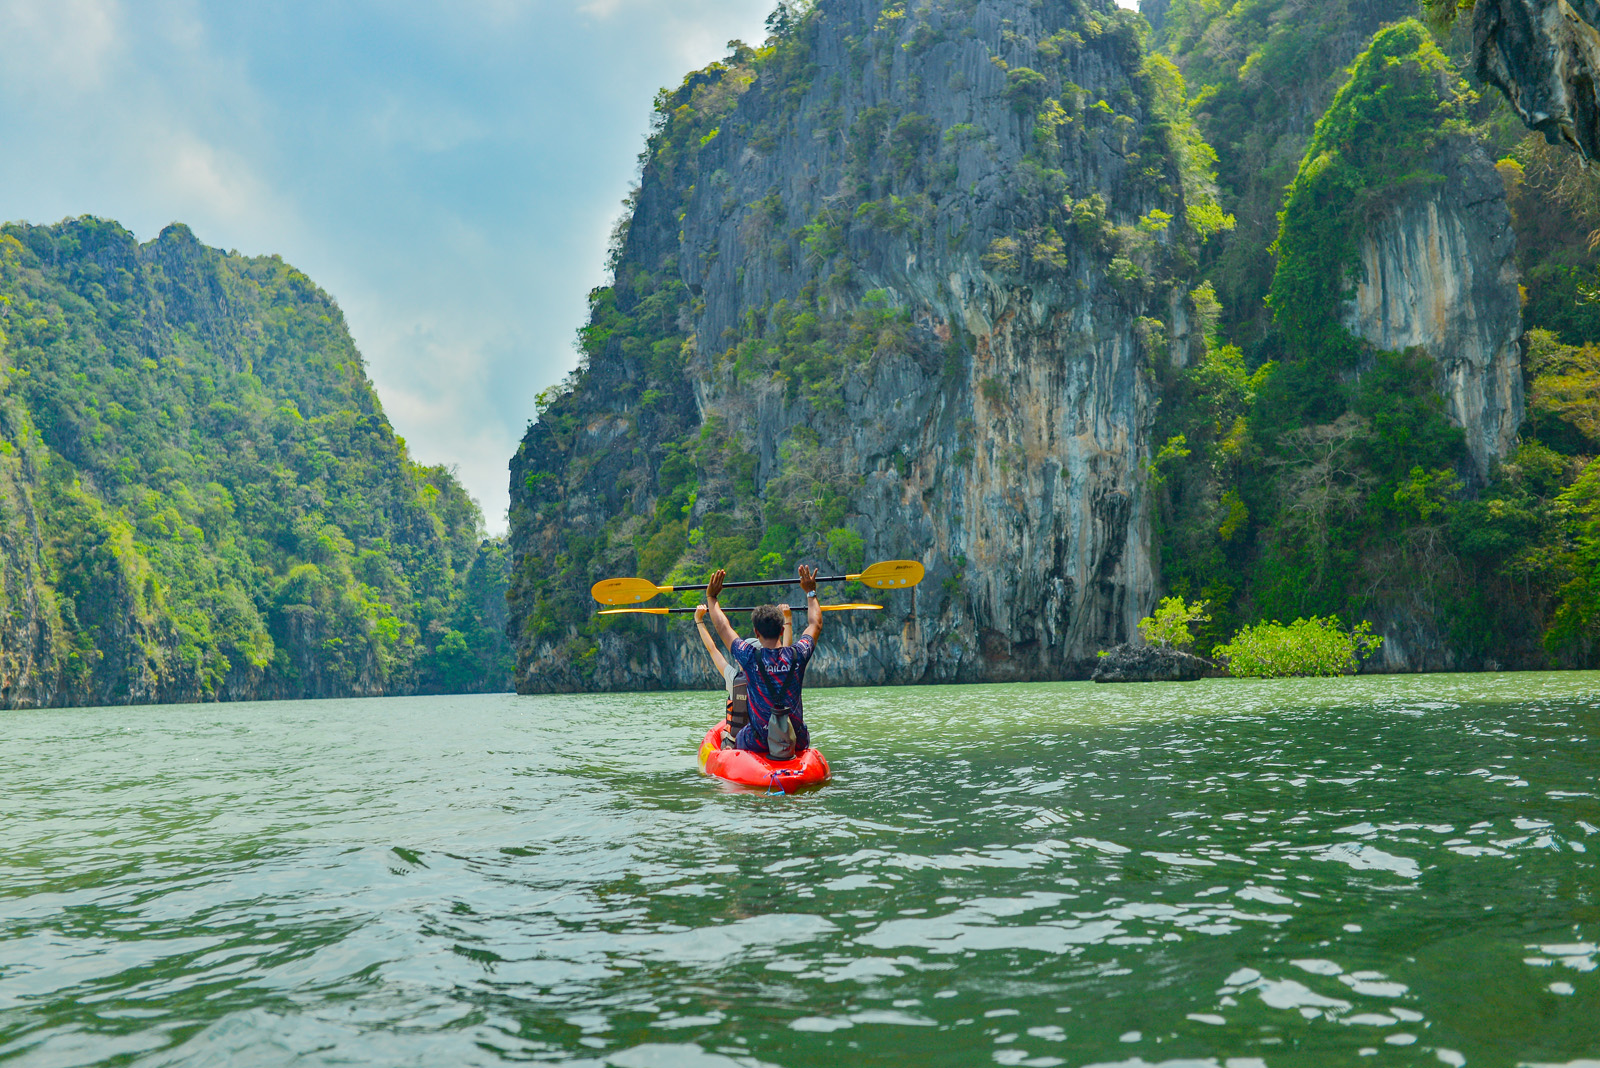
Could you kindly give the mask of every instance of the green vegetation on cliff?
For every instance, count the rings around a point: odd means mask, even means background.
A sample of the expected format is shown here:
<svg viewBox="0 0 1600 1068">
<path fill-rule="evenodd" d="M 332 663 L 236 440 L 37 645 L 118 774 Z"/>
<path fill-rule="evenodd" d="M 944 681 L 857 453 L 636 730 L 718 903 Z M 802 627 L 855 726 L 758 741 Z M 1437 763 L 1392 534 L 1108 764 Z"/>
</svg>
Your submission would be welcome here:
<svg viewBox="0 0 1600 1068">
<path fill-rule="evenodd" d="M 1274 249 L 1277 261 L 1268 298 L 1288 368 L 1304 372 L 1302 407 L 1326 402 L 1308 395 L 1311 389 L 1324 396 L 1330 372 L 1351 370 L 1361 355 L 1361 346 L 1340 321 L 1361 266 L 1358 249 L 1366 221 L 1380 204 L 1393 201 L 1412 184 L 1441 184 L 1445 177 L 1435 169 L 1434 151 L 1446 137 L 1470 132 L 1470 111 L 1477 100 L 1420 23 L 1411 21 L 1380 31 L 1357 60 L 1313 134 L 1296 177 L 1290 185 Z"/>
<path fill-rule="evenodd" d="M 1197 366 L 1169 374 L 1164 434 L 1182 434 L 1187 451 L 1162 465 L 1162 562 L 1167 583 L 1179 593 L 1202 596 L 1214 605 L 1210 641 L 1221 641 L 1240 624 L 1263 618 L 1371 611 L 1374 596 L 1434 571 L 1434 539 L 1442 501 L 1461 487 L 1453 472 L 1464 457 L 1461 432 L 1446 422 L 1431 363 L 1423 353 L 1375 353 L 1341 325 L 1340 310 L 1359 270 L 1358 243 L 1373 203 L 1392 196 L 1402 184 L 1439 182 L 1430 160 L 1438 139 L 1461 126 L 1471 97 L 1419 23 L 1381 30 L 1315 129 L 1281 217 L 1271 298 L 1281 359 L 1250 368 L 1241 351 L 1214 332 Z M 1200 306 L 1215 302 L 1208 288 L 1196 298 Z"/>
<path fill-rule="evenodd" d="M 509 678 L 500 599 L 506 566 L 503 546 L 483 539 L 479 511 L 448 470 L 412 464 L 383 414 L 336 305 L 304 276 L 275 257 L 249 259 L 204 247 L 181 225 L 143 246 L 115 223 L 86 217 L 47 227 L 8 224 L 0 234 L 0 706 L 369 694 L 505 688 Z"/>
<path fill-rule="evenodd" d="M 1184 440 L 1160 468 L 1163 576 L 1174 591 L 1212 601 L 1211 643 L 1256 620 L 1324 615 L 1425 620 L 1465 665 L 1589 665 L 1600 650 L 1600 585 L 1593 580 L 1600 544 L 1590 468 L 1600 407 L 1589 346 L 1598 317 L 1582 298 L 1593 251 L 1586 239 L 1600 228 L 1600 184 L 1586 178 L 1574 157 L 1527 137 L 1470 89 L 1423 25 L 1410 20 L 1379 30 L 1345 75 L 1299 157 L 1270 243 L 1248 231 L 1270 193 L 1248 171 L 1255 118 L 1280 148 L 1295 136 L 1271 119 L 1272 70 L 1303 56 L 1305 70 L 1294 91 L 1313 101 L 1327 52 L 1359 23 L 1356 5 L 1326 4 L 1314 20 L 1276 17 L 1302 8 L 1288 0 L 1259 0 L 1222 7 L 1197 0 L 1173 0 L 1164 45 L 1202 88 L 1196 107 L 1202 127 L 1221 147 L 1224 202 L 1242 221 L 1195 300 L 1211 332 L 1200 363 L 1168 377 L 1162 434 Z M 1421 351 L 1380 352 L 1348 333 L 1341 314 L 1362 271 L 1358 251 L 1368 221 L 1411 190 L 1443 184 L 1440 149 L 1454 137 L 1511 152 L 1501 165 L 1516 226 L 1529 325 L 1560 325 L 1570 336 L 1537 329 L 1529 335 L 1523 369 L 1530 405 L 1519 445 L 1483 486 L 1471 485 L 1461 431 L 1445 419 L 1437 366 Z"/>
<path fill-rule="evenodd" d="M 1115 7 L 1075 3 L 984 8 L 971 0 L 886 4 L 859 22 L 867 4 L 784 5 L 761 48 L 734 43 L 729 56 L 659 94 L 639 191 L 628 201 L 611 260 L 614 281 L 592 293 L 579 371 L 545 395 L 513 466 L 512 522 L 519 563 L 510 589 L 523 652 L 554 673 L 539 686 L 585 687 L 606 636 L 626 636 L 632 648 L 650 644 L 653 624 L 629 617 L 594 618 L 587 588 L 596 576 L 638 574 L 667 584 L 700 581 L 717 565 L 747 577 L 790 573 L 801 559 L 849 571 L 863 562 L 867 471 L 842 469 L 835 439 L 872 399 L 849 399 L 843 386 L 891 360 L 907 359 L 956 394 L 966 383 L 979 342 L 954 315 L 934 328 L 921 295 L 885 288 L 906 265 L 969 256 L 961 266 L 1001 287 L 1089 287 L 1085 272 L 1139 311 L 1164 300 L 1172 279 L 1192 273 L 1202 241 L 1233 224 L 1215 200 L 1214 156 L 1189 119 L 1183 79 L 1171 62 L 1143 51 L 1140 18 Z M 802 184 L 778 180 L 757 199 L 735 194 L 734 167 L 748 171 L 781 150 L 819 171 Z M 717 409 L 768 395 L 790 423 L 765 442 Z M 970 468 L 981 435 L 966 418 L 946 476 Z M 732 232 L 743 255 L 719 290 L 694 284 L 728 253 Z M 919 457 L 909 441 L 880 461 L 906 480 Z M 1083 175 L 1113 166 L 1123 178 L 1106 194 Z M 842 46 L 847 54 L 839 68 L 823 69 L 817 55 Z M 972 233 L 971 216 L 993 210 L 999 224 Z M 996 403 L 1007 387 L 992 377 L 978 387 Z M 730 225 L 715 233 L 693 230 L 711 214 Z M 975 78 L 969 49 L 983 48 Z"/>
<path fill-rule="evenodd" d="M 1206 273 L 1220 302 L 1223 332 L 1255 363 L 1277 354 L 1258 355 L 1258 347 L 1271 344 L 1272 317 L 1265 300 L 1277 266 L 1271 248 L 1277 238 L 1284 191 L 1295 179 L 1315 124 L 1347 77 L 1347 65 L 1382 24 L 1415 13 L 1415 0 L 1299 0 L 1169 0 L 1153 43 L 1157 51 L 1175 61 L 1189 84 L 1198 127 L 1216 151 L 1222 206 L 1237 218 L 1237 227 L 1207 263 Z"/>
</svg>

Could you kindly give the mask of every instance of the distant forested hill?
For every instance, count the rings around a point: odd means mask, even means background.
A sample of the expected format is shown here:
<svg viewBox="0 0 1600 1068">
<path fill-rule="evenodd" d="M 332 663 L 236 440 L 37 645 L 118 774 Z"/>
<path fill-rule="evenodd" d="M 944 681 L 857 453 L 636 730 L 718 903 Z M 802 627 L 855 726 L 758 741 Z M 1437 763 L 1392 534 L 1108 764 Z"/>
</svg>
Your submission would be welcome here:
<svg viewBox="0 0 1600 1068">
<path fill-rule="evenodd" d="M 336 304 L 305 276 L 275 257 L 248 258 L 205 247 L 181 224 L 143 245 L 114 222 L 85 217 L 46 227 L 10 224 L 0 229 L 0 707 L 507 690 L 511 664 L 504 636 L 506 560 L 503 544 L 483 537 L 481 513 L 448 470 L 414 464 L 386 419 Z"/>
</svg>

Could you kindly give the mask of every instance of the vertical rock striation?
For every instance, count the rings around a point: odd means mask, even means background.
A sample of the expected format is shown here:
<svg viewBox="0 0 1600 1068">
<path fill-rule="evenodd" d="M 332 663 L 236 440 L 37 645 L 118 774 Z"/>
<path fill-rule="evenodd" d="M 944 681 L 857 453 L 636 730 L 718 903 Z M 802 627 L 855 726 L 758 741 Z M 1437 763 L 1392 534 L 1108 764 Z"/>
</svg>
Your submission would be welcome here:
<svg viewBox="0 0 1600 1068">
<path fill-rule="evenodd" d="M 520 691 L 693 685 L 708 677 L 689 632 L 650 623 L 593 621 L 587 585 L 608 573 L 688 581 L 721 564 L 785 573 L 802 559 L 841 569 L 876 559 L 920 558 L 929 574 L 916 594 L 891 594 L 883 619 L 832 623 L 812 679 L 833 683 L 1032 679 L 1086 676 L 1097 649 L 1127 638 L 1155 592 L 1146 471 L 1155 403 L 1149 373 L 1173 290 L 1185 291 L 1209 200 L 1204 148 L 1187 123 L 1181 80 L 1168 64 L 1144 56 L 1134 16 L 1103 2 L 988 0 L 885 6 L 875 0 L 826 0 L 759 50 L 741 50 L 658 101 L 661 115 L 616 264 L 617 284 L 595 296 L 584 370 L 544 408 L 512 462 L 512 606 Z"/>
<path fill-rule="evenodd" d="M 1448 419 L 1463 429 L 1476 476 L 1483 483 L 1513 446 L 1524 412 L 1520 343 L 1522 328 L 1515 241 L 1502 181 L 1482 149 L 1475 142 L 1453 137 L 1429 166 L 1443 181 L 1406 186 L 1385 210 L 1367 223 L 1360 245 L 1361 266 L 1353 300 L 1346 305 L 1343 324 L 1353 333 L 1383 350 L 1425 349 L 1438 366 Z"/>
</svg>

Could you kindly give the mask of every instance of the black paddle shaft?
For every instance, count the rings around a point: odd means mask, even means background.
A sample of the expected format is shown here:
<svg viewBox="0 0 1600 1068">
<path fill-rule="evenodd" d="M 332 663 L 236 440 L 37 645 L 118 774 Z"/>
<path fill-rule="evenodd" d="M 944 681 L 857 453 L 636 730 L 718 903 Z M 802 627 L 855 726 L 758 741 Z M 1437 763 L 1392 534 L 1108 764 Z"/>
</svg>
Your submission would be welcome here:
<svg viewBox="0 0 1600 1068">
<path fill-rule="evenodd" d="M 735 590 L 740 587 L 749 587 L 749 585 L 800 585 L 800 579 L 747 579 L 742 582 L 723 582 L 722 586 L 723 590 Z M 699 582 L 693 585 L 677 585 L 670 587 L 674 593 L 681 593 L 685 590 L 709 590 L 710 586 L 709 582 Z M 818 576 L 817 582 L 854 582 L 855 576 Z M 732 612 L 731 608 L 722 611 Z"/>
<path fill-rule="evenodd" d="M 723 613 L 734 613 L 753 612 L 755 609 L 754 605 L 744 607 L 722 607 Z M 693 607 L 674 607 L 667 610 L 671 614 L 697 612 L 701 606 Z"/>
<path fill-rule="evenodd" d="M 747 580 L 723 583 L 723 589 L 747 587 L 770 586 L 791 586 L 798 585 L 800 580 L 795 578 L 779 580 Z M 675 585 L 670 588 L 673 592 L 703 590 L 710 588 L 708 583 L 689 585 Z M 856 576 L 841 575 L 837 576 L 819 577 L 814 578 L 815 583 L 852 581 Z"/>
</svg>

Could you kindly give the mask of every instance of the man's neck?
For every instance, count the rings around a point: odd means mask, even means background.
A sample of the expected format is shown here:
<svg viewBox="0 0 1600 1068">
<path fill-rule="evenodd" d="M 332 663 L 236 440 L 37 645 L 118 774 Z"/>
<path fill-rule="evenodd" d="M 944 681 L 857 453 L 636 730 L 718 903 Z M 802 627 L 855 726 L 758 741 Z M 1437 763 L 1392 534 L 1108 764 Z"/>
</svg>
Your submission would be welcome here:
<svg viewBox="0 0 1600 1068">
<path fill-rule="evenodd" d="M 762 646 L 767 649 L 777 649 L 781 647 L 781 638 L 769 638 L 758 635 L 758 638 Z"/>
</svg>

